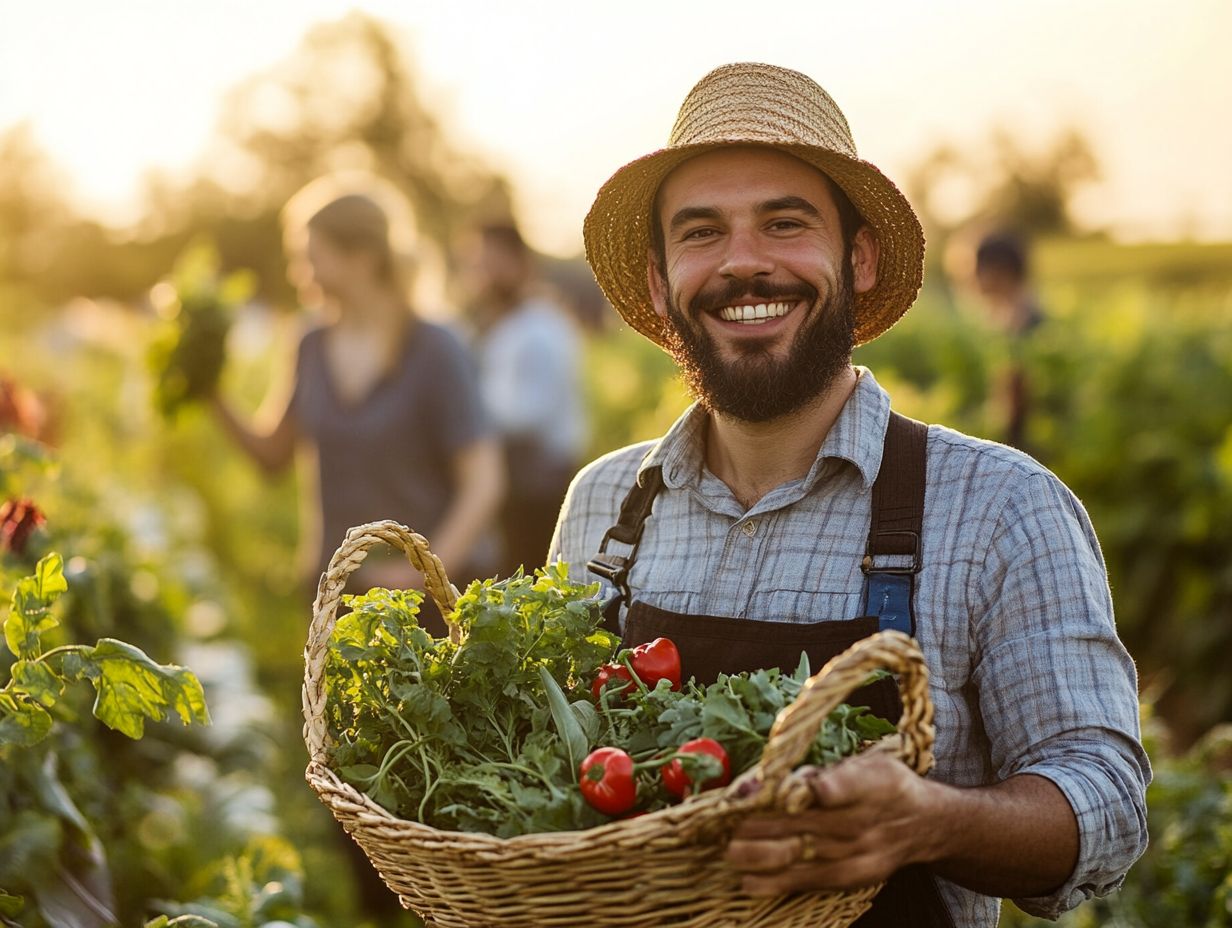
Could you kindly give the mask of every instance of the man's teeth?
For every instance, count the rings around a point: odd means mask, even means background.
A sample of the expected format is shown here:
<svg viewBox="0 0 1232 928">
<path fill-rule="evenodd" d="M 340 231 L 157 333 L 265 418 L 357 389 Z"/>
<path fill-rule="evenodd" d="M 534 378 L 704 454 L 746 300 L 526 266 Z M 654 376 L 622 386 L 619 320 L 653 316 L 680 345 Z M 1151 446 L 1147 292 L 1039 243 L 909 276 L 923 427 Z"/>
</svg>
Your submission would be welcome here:
<svg viewBox="0 0 1232 928">
<path fill-rule="evenodd" d="M 761 303 L 753 305 L 731 306 L 723 308 L 719 311 L 719 317 L 725 321 L 758 324 L 764 323 L 770 319 L 780 317 L 787 314 L 792 304 L 788 302 L 776 302 L 774 303 Z"/>
</svg>

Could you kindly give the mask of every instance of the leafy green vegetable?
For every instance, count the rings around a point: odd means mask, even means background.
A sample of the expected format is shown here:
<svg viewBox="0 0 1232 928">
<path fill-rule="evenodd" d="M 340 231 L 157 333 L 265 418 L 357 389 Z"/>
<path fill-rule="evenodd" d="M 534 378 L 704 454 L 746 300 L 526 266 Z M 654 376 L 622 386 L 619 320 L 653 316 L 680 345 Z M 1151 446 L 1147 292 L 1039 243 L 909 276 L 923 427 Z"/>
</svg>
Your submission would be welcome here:
<svg viewBox="0 0 1232 928">
<path fill-rule="evenodd" d="M 777 713 L 795 699 L 808 676 L 807 659 L 789 676 L 775 669 L 721 677 L 706 688 L 689 679 L 676 692 L 667 679 L 619 698 L 605 689 L 596 708 L 590 686 L 600 667 L 612 660 L 620 641 L 602 628 L 595 587 L 570 583 L 565 565 L 555 564 L 525 576 L 471 583 L 451 617 L 463 630 L 460 644 L 432 637 L 418 625 L 419 592 L 376 589 L 343 602 L 351 610 L 337 620 L 325 664 L 326 714 L 331 766 L 345 779 L 397 816 L 448 830 L 479 831 L 503 836 L 590 827 L 609 820 L 581 799 L 577 768 L 593 747 L 618 747 L 637 761 L 639 809 L 652 810 L 676 801 L 661 786 L 657 771 L 681 744 L 698 737 L 715 738 L 728 751 L 734 776 L 758 762 Z M 805 760 L 828 764 L 895 728 L 861 709 L 843 706 L 829 717 Z"/>
<path fill-rule="evenodd" d="M 50 732 L 53 720 L 49 710 L 56 706 L 69 683 L 87 678 L 98 691 L 93 714 L 108 726 L 135 739 L 142 738 L 146 718 L 159 721 L 177 716 L 184 725 L 210 721 L 201 685 L 193 672 L 178 666 L 157 664 L 137 647 L 111 638 L 100 639 L 95 646 L 64 645 L 43 653 L 42 635 L 59 625 L 52 606 L 68 588 L 62 570 L 62 559 L 54 551 L 39 561 L 33 575 L 18 580 L 4 625 L 5 641 L 17 660 L 10 666 L 10 678 L 0 691 L 0 744 L 30 746 L 44 739 Z"/>
<path fill-rule="evenodd" d="M 213 247 L 202 243 L 190 247 L 175 264 L 170 280 L 154 288 L 155 303 L 162 320 L 148 349 L 147 361 L 156 380 L 154 397 L 156 406 L 165 418 L 171 419 L 183 405 L 209 395 L 217 383 L 225 363 L 225 344 L 236 307 L 251 295 L 254 279 L 249 271 L 237 271 L 225 276 L 220 274 L 218 254 Z"/>
<path fill-rule="evenodd" d="M 563 567 L 553 566 L 535 574 L 472 584 L 459 599 L 453 617 L 463 630 L 462 644 L 434 638 L 417 625 L 420 592 L 377 590 L 344 601 L 351 611 L 337 620 L 326 663 L 327 723 L 332 745 L 331 762 L 341 775 L 400 817 L 432 822 L 443 828 L 509 835 L 599 824 L 603 818 L 585 805 L 575 787 L 575 765 L 566 742 L 558 735 L 542 674 L 551 678 L 566 700 L 557 718 L 585 742 L 588 731 L 597 731 L 598 714 L 567 703 L 585 698 L 590 674 L 614 652 L 618 639 L 600 628 L 594 587 L 571 584 Z"/>
</svg>

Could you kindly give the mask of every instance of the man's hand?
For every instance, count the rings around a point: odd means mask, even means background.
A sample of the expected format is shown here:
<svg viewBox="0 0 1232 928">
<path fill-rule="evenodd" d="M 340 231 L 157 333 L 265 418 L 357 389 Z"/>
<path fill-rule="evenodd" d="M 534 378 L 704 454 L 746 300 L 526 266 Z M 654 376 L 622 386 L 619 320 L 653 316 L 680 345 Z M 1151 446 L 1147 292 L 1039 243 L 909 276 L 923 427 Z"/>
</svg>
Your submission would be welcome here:
<svg viewBox="0 0 1232 928">
<path fill-rule="evenodd" d="M 928 863 L 935 874 L 985 895 L 1019 898 L 1046 895 L 1067 881 L 1078 859 L 1078 823 L 1066 797 L 1055 784 L 1040 775 L 1022 774 L 985 787 L 959 788 L 920 777 L 887 753 L 869 751 L 828 768 L 803 768 L 792 775 L 806 777 L 817 803 L 799 815 L 772 814 L 751 816 L 736 828 L 726 854 L 729 865 L 743 874 L 743 890 L 752 895 L 772 895 L 799 890 L 856 888 L 876 884 L 907 864 Z"/>
<path fill-rule="evenodd" d="M 751 816 L 737 827 L 725 855 L 730 866 L 744 874 L 742 889 L 752 895 L 776 895 L 797 890 L 852 889 L 880 883 L 904 865 L 931 858 L 935 808 L 931 793 L 936 786 L 883 752 L 867 752 L 828 768 L 803 768 L 793 775 L 804 777 L 814 792 L 817 805 L 797 815 L 776 814 Z"/>
</svg>

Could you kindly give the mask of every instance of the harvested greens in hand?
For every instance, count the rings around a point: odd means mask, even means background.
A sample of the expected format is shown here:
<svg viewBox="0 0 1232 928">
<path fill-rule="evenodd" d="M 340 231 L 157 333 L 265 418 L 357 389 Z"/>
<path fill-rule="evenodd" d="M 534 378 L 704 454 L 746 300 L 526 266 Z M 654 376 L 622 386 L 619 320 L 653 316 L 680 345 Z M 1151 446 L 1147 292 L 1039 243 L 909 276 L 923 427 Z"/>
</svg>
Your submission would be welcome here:
<svg viewBox="0 0 1232 928">
<path fill-rule="evenodd" d="M 596 587 L 573 584 L 561 563 L 525 576 L 473 582 L 459 600 L 450 620 L 461 628 L 461 643 L 434 637 L 416 623 L 421 593 L 378 589 L 343 600 L 351 611 L 337 619 L 325 667 L 330 767 L 397 817 L 448 830 L 485 832 L 499 836 L 589 828 L 626 814 L 662 809 L 701 788 L 720 785 L 757 764 L 777 713 L 793 701 L 810 674 L 806 659 L 791 675 L 772 669 L 722 676 L 709 687 L 663 675 L 650 687 L 637 673 L 647 651 L 621 650 L 618 638 L 602 628 Z M 830 715 L 803 762 L 829 764 L 895 729 L 863 709 L 842 705 Z M 630 788 L 623 778 L 631 775 L 634 803 L 591 802 L 603 777 L 627 798 Z M 596 763 L 591 752 L 609 748 L 627 754 L 632 765 Z M 697 749 L 696 739 L 710 739 L 722 749 Z M 613 685 L 594 687 L 604 668 Z M 629 674 L 613 675 L 612 666 L 624 667 Z"/>
</svg>

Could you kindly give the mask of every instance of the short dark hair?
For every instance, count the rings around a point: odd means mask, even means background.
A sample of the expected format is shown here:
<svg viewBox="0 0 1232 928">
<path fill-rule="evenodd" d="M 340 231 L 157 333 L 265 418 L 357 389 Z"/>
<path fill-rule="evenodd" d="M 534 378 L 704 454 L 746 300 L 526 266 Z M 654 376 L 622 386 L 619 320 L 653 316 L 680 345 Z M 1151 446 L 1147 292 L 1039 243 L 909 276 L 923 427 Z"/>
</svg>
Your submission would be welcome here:
<svg viewBox="0 0 1232 928">
<path fill-rule="evenodd" d="M 828 175 L 818 169 L 828 186 L 838 212 L 844 255 L 851 253 L 855 235 L 866 222 L 841 186 Z M 666 243 L 660 216 L 659 192 L 657 190 L 651 205 L 650 228 L 651 244 L 661 276 L 666 280 Z"/>
<path fill-rule="evenodd" d="M 989 234 L 982 239 L 977 247 L 975 259 L 976 272 L 998 270 L 1006 272 L 1016 280 L 1024 280 L 1027 274 L 1028 264 L 1027 246 L 1022 237 L 1013 232 L 1004 231 Z"/>
<path fill-rule="evenodd" d="M 485 242 L 503 248 L 511 254 L 520 257 L 527 257 L 529 250 L 517 226 L 511 221 L 494 221 L 483 223 L 480 227 L 479 232 Z"/>
</svg>

